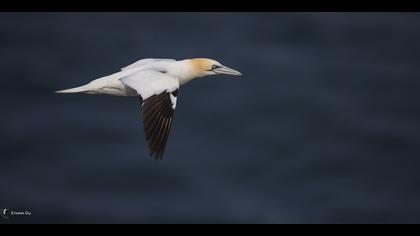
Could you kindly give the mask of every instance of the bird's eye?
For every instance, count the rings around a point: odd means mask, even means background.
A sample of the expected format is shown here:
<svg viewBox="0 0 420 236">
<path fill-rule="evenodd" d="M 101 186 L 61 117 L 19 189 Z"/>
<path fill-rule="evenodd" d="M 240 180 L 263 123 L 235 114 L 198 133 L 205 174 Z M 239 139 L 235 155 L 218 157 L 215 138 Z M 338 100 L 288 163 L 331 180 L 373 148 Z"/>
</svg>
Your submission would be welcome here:
<svg viewBox="0 0 420 236">
<path fill-rule="evenodd" d="M 212 65 L 212 68 L 211 69 L 213 70 L 221 67 L 218 65 Z"/>
</svg>

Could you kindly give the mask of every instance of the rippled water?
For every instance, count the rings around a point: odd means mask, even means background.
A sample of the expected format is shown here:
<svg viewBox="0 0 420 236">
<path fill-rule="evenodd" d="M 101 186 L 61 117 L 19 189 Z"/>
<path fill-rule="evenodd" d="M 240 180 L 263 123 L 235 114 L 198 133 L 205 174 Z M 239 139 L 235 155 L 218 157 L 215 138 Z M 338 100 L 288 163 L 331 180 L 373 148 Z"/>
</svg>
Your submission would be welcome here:
<svg viewBox="0 0 420 236">
<path fill-rule="evenodd" d="M 0 43 L 1 99 L 0 208 L 32 211 L 32 216 L 0 219 L 0 223 L 308 223 L 419 223 L 420 215 L 420 135 L 420 14 L 410 13 L 393 14 L 389 13 L 0 13 Z M 139 59 L 149 57 L 177 58 L 211 57 L 245 74 L 239 79 L 227 76 L 210 77 L 194 81 L 182 88 L 172 129 L 163 162 L 149 159 L 144 140 L 137 99 L 94 95 L 56 95 L 52 91 L 77 86 L 111 73 Z"/>
</svg>

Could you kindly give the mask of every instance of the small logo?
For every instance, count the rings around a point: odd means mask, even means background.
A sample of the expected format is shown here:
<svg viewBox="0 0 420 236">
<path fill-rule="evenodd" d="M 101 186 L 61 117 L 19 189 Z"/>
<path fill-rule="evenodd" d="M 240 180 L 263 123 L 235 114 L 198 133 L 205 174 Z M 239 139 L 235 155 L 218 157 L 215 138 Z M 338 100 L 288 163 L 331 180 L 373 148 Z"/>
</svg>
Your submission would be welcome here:
<svg viewBox="0 0 420 236">
<path fill-rule="evenodd" d="M 2 218 L 7 220 L 11 218 L 18 217 L 31 216 L 32 214 L 32 212 L 27 210 L 12 210 L 7 208 L 3 208 L 0 213 Z"/>
<path fill-rule="evenodd" d="M 9 217 L 7 213 L 8 212 L 8 208 L 7 210 L 6 208 L 2 210 L 1 214 L 4 219 L 9 219 Z"/>
</svg>

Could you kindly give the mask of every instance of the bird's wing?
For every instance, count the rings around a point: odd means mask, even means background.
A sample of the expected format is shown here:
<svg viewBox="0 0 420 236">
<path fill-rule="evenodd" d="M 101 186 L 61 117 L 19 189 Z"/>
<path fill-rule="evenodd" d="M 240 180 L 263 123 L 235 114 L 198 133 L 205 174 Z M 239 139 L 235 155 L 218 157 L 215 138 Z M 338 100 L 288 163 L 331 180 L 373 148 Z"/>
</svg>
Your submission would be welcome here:
<svg viewBox="0 0 420 236">
<path fill-rule="evenodd" d="M 135 62 L 121 69 L 122 70 L 126 70 L 128 69 L 141 67 L 145 65 L 147 65 L 158 62 L 167 61 L 169 62 L 174 61 L 176 60 L 172 59 L 161 59 L 153 58 L 150 58 L 146 59 L 142 59 Z"/>
<path fill-rule="evenodd" d="M 126 85 L 134 89 L 139 94 L 142 108 L 141 111 L 144 127 L 145 136 L 150 153 L 150 155 L 156 159 L 161 159 L 163 155 L 169 134 L 171 126 L 176 105 L 177 97 L 179 89 L 179 83 L 177 79 L 161 72 L 150 70 L 142 70 L 121 79 L 121 81 Z"/>
</svg>

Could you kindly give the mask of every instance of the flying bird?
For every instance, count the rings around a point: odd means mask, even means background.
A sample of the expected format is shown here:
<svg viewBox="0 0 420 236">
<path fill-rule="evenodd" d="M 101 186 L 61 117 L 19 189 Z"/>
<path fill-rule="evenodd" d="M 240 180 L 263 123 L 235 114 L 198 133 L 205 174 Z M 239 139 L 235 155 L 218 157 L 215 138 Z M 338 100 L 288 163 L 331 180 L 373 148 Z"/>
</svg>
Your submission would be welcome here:
<svg viewBox="0 0 420 236">
<path fill-rule="evenodd" d="M 215 60 L 204 58 L 198 58 L 182 60 L 166 59 L 156 59 L 142 59 L 121 69 L 119 72 L 94 80 L 87 84 L 79 87 L 64 90 L 56 91 L 56 93 L 72 93 L 103 94 L 117 96 L 136 96 L 140 99 L 142 120 L 144 125 L 144 129 L 145 137 L 150 154 L 155 159 L 162 159 L 165 148 L 168 138 L 176 106 L 179 87 L 194 79 L 210 75 L 222 74 L 233 75 L 242 75 L 239 71 L 227 67 Z"/>
</svg>

